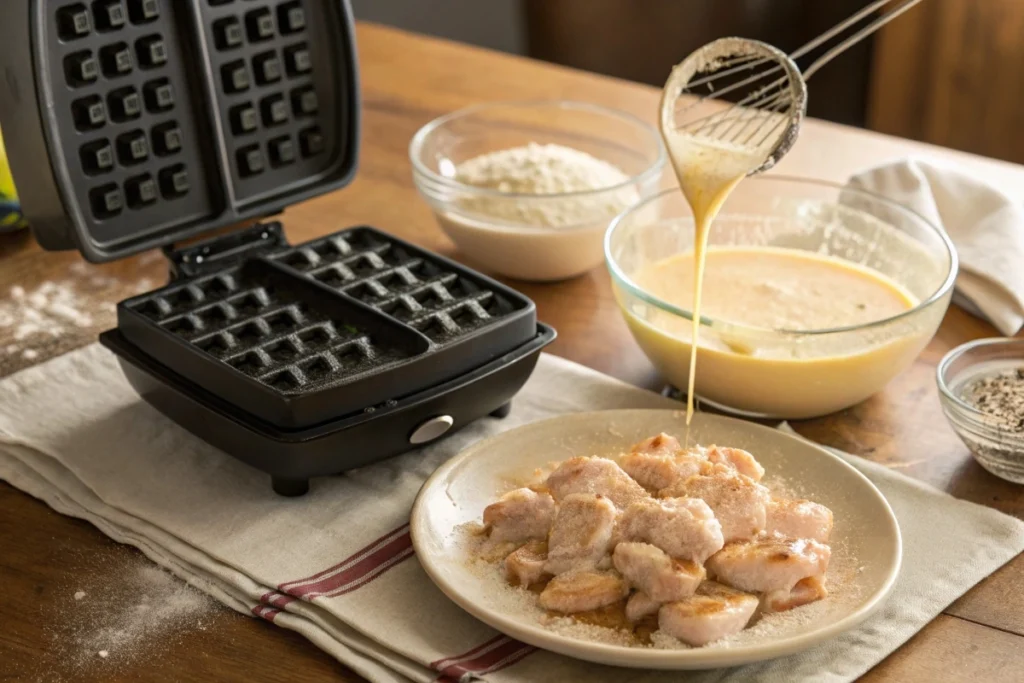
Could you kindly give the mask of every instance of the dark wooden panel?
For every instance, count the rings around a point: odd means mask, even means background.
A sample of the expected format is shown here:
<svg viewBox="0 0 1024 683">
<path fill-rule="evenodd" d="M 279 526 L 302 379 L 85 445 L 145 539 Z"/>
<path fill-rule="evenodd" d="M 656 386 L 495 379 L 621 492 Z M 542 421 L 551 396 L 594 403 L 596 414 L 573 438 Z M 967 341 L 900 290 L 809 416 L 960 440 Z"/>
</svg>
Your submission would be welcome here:
<svg viewBox="0 0 1024 683">
<path fill-rule="evenodd" d="M 643 0 L 526 0 L 528 47 L 530 56 L 557 63 L 660 86 L 671 68 L 694 49 L 720 36 L 738 35 L 762 40 L 790 52 L 860 8 L 861 0 L 685 0 Z M 810 92 L 809 113 L 814 116 L 852 125 L 864 124 L 871 50 L 868 42 L 850 50 L 815 76 Z"/>
<path fill-rule="evenodd" d="M 877 38 L 870 91 L 868 123 L 873 129 L 1011 161 L 1024 161 L 1024 138 L 1019 134 L 1024 122 L 1024 88 L 1021 84 L 1021 72 L 1024 67 L 1024 3 L 1019 0 L 929 0 L 881 32 Z"/>
</svg>

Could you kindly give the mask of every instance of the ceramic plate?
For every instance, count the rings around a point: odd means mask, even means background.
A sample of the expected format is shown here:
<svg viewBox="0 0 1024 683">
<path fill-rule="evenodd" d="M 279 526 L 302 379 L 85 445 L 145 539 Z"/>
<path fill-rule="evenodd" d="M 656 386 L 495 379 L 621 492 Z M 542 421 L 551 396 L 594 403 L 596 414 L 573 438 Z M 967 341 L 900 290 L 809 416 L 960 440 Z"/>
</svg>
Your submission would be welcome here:
<svg viewBox="0 0 1024 683">
<path fill-rule="evenodd" d="M 827 577 L 833 593 L 827 600 L 786 613 L 787 619 L 726 642 L 698 648 L 672 649 L 641 648 L 604 643 L 556 632 L 541 625 L 537 614 L 507 608 L 508 599 L 500 599 L 500 580 L 468 565 L 463 523 L 480 521 L 483 508 L 504 492 L 527 480 L 533 469 L 577 455 L 617 456 L 638 440 L 663 431 L 683 439 L 684 423 L 682 411 L 620 410 L 567 415 L 517 428 L 474 444 L 439 468 L 424 485 L 412 510 L 411 533 L 417 557 L 432 580 L 451 599 L 475 617 L 507 635 L 534 646 L 589 661 L 637 668 L 688 669 L 727 667 L 786 655 L 805 649 L 856 626 L 879 607 L 892 588 L 899 570 L 902 551 L 898 525 L 888 503 L 870 481 L 842 460 L 823 449 L 781 431 L 732 418 L 703 414 L 696 415 L 692 431 L 697 443 L 741 447 L 753 453 L 766 469 L 765 484 L 784 483 L 791 493 L 816 500 L 834 511 L 833 558 Z"/>
</svg>

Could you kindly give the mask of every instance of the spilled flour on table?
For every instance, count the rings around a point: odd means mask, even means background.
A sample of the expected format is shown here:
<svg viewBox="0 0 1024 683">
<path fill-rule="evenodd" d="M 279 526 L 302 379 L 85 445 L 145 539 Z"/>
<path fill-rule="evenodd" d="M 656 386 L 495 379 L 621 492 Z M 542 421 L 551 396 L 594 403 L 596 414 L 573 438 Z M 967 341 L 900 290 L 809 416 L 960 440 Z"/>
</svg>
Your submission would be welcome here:
<svg viewBox="0 0 1024 683">
<path fill-rule="evenodd" d="M 99 331 L 114 326 L 116 322 L 115 310 L 117 301 L 153 289 L 157 283 L 145 276 L 129 282 L 106 275 L 97 267 L 77 262 L 67 268 L 72 279 L 46 281 L 33 287 L 17 285 L 0 291 L 0 374 L 5 374 L 37 361 L 63 353 L 93 341 Z M 140 258 L 138 265 L 142 265 L 148 259 Z"/>
<path fill-rule="evenodd" d="M 13 328 L 11 336 L 14 341 L 23 341 L 34 336 L 58 337 L 69 328 L 80 327 L 91 327 L 94 323 L 92 315 L 87 311 L 76 289 L 67 282 L 46 282 L 30 292 L 19 286 L 10 287 L 7 299 L 0 304 L 0 328 Z"/>
<path fill-rule="evenodd" d="M 157 566 L 133 554 L 104 567 L 88 585 L 68 588 L 60 608 L 59 622 L 50 628 L 51 650 L 60 670 L 72 680 L 78 675 L 84 675 L 86 670 L 111 673 L 119 667 L 160 656 L 161 651 L 191 632 L 205 630 L 207 621 L 218 607 L 213 600 Z M 63 680 L 54 670 L 50 680 Z"/>
</svg>

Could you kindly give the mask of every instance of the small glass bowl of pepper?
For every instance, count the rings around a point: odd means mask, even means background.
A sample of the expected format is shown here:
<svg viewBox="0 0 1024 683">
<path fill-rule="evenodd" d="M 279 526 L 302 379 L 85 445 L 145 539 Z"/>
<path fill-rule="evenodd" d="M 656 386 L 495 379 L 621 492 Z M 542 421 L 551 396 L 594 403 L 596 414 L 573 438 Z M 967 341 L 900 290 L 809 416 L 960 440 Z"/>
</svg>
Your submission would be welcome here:
<svg viewBox="0 0 1024 683">
<path fill-rule="evenodd" d="M 1012 482 L 1024 484 L 1024 339 L 993 338 L 969 342 L 950 351 L 937 366 L 937 381 L 942 408 L 951 425 L 982 467 L 995 475 Z"/>
</svg>

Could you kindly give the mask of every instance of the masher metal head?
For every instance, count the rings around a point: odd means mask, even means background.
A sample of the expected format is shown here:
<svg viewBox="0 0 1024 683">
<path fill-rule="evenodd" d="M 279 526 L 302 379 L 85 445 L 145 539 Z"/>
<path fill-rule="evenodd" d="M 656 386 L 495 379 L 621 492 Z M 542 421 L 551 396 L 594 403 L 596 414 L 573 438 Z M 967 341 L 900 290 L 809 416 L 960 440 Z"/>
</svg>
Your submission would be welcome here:
<svg viewBox="0 0 1024 683">
<path fill-rule="evenodd" d="M 771 45 L 755 40 L 731 37 L 716 40 L 695 51 L 673 69 L 663 91 L 661 107 L 661 128 L 664 133 L 681 132 L 699 140 L 755 152 L 765 160 L 751 174 L 770 169 L 793 145 L 806 111 L 807 89 L 798 67 L 786 54 Z M 719 99 L 726 97 L 734 104 Z"/>
<path fill-rule="evenodd" d="M 679 132 L 710 143 L 754 152 L 765 161 L 750 171 L 750 175 L 770 169 L 794 144 L 806 111 L 807 99 L 806 80 L 829 61 L 917 4 L 920 0 L 876 0 L 788 55 L 771 45 L 755 40 L 733 37 L 718 39 L 696 50 L 673 69 L 663 91 L 661 106 L 661 127 L 664 134 Z M 826 46 L 823 54 L 801 72 L 795 60 L 822 46 Z M 843 33 L 870 18 L 868 22 L 844 37 Z M 826 44 L 833 39 L 837 39 L 830 48 Z M 888 5 L 888 11 L 876 14 Z"/>
</svg>

